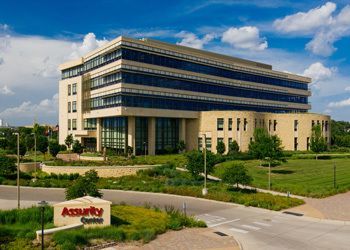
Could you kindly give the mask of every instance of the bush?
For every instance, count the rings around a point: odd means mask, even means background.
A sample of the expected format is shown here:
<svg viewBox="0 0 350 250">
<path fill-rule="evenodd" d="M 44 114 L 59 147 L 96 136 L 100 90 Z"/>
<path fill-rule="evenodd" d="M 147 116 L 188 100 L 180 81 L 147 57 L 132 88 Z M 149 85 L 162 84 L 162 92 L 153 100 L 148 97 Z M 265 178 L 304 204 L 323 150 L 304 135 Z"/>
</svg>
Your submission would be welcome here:
<svg viewBox="0 0 350 250">
<path fill-rule="evenodd" d="M 15 158 L 11 158 L 3 155 L 0 155 L 0 176 L 7 177 L 12 175 L 15 173 L 16 173 L 17 168 L 15 163 L 16 161 L 16 159 Z"/>
<path fill-rule="evenodd" d="M 252 181 L 252 177 L 248 174 L 247 170 L 244 166 L 243 164 L 234 164 L 234 163 L 226 168 L 225 168 L 224 172 L 222 176 L 222 181 L 231 185 L 236 184 L 237 187 L 237 189 L 239 184 L 245 185 L 249 185 Z"/>
<path fill-rule="evenodd" d="M 97 183 L 99 179 L 97 172 L 94 170 L 90 170 L 85 173 L 84 176 L 81 176 L 76 179 L 71 186 L 68 187 L 65 192 L 66 196 L 66 200 L 69 200 L 81 197 L 88 195 L 94 197 L 102 197 L 102 193 L 97 189 Z"/>
</svg>

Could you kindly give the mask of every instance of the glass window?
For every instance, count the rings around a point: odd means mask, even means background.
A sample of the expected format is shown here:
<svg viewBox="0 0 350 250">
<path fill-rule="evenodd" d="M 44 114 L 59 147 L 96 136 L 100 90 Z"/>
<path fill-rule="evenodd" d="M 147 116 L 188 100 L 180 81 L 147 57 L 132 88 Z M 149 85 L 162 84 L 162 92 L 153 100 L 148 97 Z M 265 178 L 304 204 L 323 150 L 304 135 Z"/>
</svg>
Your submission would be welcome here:
<svg viewBox="0 0 350 250">
<path fill-rule="evenodd" d="M 71 111 L 71 102 L 68 102 L 68 113 L 72 112 Z"/>
<path fill-rule="evenodd" d="M 198 150 L 202 151 L 203 147 L 203 138 L 202 137 L 198 137 Z"/>
<path fill-rule="evenodd" d="M 77 104 L 76 106 L 77 102 L 75 101 L 73 101 L 72 104 L 72 112 L 77 112 Z"/>
<path fill-rule="evenodd" d="M 237 131 L 240 131 L 240 118 L 237 118 Z"/>
<path fill-rule="evenodd" d="M 68 96 L 72 95 L 71 94 L 71 86 L 72 85 L 68 84 Z"/>
<path fill-rule="evenodd" d="M 178 144 L 179 140 L 179 119 L 175 118 L 156 118 L 156 153 L 168 153 L 175 152 L 177 144 Z"/>
<path fill-rule="evenodd" d="M 268 131 L 272 131 L 271 130 L 272 123 L 271 120 L 269 120 Z"/>
<path fill-rule="evenodd" d="M 72 130 L 77 130 L 77 119 L 72 119 Z"/>
<path fill-rule="evenodd" d="M 230 119 L 229 117 L 228 122 L 228 130 L 231 131 L 232 131 L 233 122 L 231 117 Z"/>
<path fill-rule="evenodd" d="M 298 131 L 298 120 L 294 120 L 294 131 Z"/>
<path fill-rule="evenodd" d="M 222 131 L 224 128 L 224 118 L 217 118 L 217 129 L 218 131 Z"/>
<path fill-rule="evenodd" d="M 72 86 L 72 94 L 75 95 L 77 94 L 77 83 L 73 83 Z"/>
<path fill-rule="evenodd" d="M 233 141 L 233 139 L 232 138 L 228 138 L 228 145 L 230 145 Z"/>
<path fill-rule="evenodd" d="M 68 119 L 68 130 L 71 130 L 71 119 Z"/>
<path fill-rule="evenodd" d="M 95 118 L 87 118 L 89 119 L 84 119 L 84 130 L 96 130 L 97 126 L 97 119 Z"/>
<path fill-rule="evenodd" d="M 325 130 L 327 133 L 328 129 L 328 121 L 325 121 Z"/>
<path fill-rule="evenodd" d="M 298 149 L 298 139 L 296 136 L 294 139 L 294 150 L 297 151 Z"/>
<path fill-rule="evenodd" d="M 247 125 L 248 123 L 246 118 L 244 118 L 244 131 L 248 130 L 247 129 Z"/>
<path fill-rule="evenodd" d="M 142 154 L 143 155 L 148 153 L 148 118 L 146 117 L 136 117 L 135 122 L 135 138 L 136 150 L 136 154 L 138 155 Z"/>
<path fill-rule="evenodd" d="M 127 117 L 111 117 L 107 118 L 103 118 L 102 122 L 101 135 L 102 147 L 113 149 L 118 153 L 120 154 L 125 152 L 125 150 L 127 143 Z"/>
<path fill-rule="evenodd" d="M 278 121 L 274 120 L 273 129 L 273 131 L 276 131 L 277 127 L 277 122 Z"/>
<path fill-rule="evenodd" d="M 210 150 L 211 152 L 212 142 L 210 137 L 206 137 L 206 148 L 209 152 Z"/>
<path fill-rule="evenodd" d="M 310 137 L 307 137 L 307 151 L 309 151 L 310 147 Z"/>
</svg>

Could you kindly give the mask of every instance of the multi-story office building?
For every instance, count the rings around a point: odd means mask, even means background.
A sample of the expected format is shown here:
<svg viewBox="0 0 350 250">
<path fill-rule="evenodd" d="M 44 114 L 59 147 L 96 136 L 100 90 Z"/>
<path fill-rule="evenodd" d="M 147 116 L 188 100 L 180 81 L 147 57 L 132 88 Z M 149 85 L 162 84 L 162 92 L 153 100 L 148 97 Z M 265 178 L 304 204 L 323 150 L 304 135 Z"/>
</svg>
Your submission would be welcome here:
<svg viewBox="0 0 350 250">
<path fill-rule="evenodd" d="M 312 122 L 322 124 L 325 137 L 330 138 L 329 131 L 330 117 L 307 113 L 310 108 L 308 98 L 311 94 L 308 88 L 309 78 L 273 70 L 270 65 L 148 39 L 139 40 L 122 37 L 118 38 L 78 59 L 61 65 L 62 79 L 59 83 L 59 120 L 60 132 L 59 139 L 62 144 L 67 135 L 71 134 L 88 148 L 100 151 L 103 147 L 112 148 L 119 152 L 124 152 L 129 145 L 137 155 L 146 152 L 150 154 L 161 153 L 175 147 L 180 140 L 185 141 L 187 150 L 196 149 L 201 146 L 202 135 L 206 134 L 207 146 L 214 151 L 218 140 L 224 140 L 226 145 L 234 139 L 238 142 L 242 150 L 246 150 L 251 139 L 255 127 L 263 127 L 280 136 L 286 149 L 306 150 L 311 133 Z"/>
</svg>

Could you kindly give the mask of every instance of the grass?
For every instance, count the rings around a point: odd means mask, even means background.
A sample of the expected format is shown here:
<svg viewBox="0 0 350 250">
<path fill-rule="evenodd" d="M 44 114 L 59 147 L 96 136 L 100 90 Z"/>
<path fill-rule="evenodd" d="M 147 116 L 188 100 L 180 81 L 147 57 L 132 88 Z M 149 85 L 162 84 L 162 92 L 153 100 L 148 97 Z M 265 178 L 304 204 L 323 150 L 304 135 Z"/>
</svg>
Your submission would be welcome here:
<svg viewBox="0 0 350 250">
<path fill-rule="evenodd" d="M 325 197 L 350 190 L 350 159 L 346 158 L 336 158 L 331 160 L 299 159 L 291 159 L 279 166 L 272 168 L 272 173 L 271 177 L 272 181 L 272 189 L 281 192 L 290 192 L 293 194 L 318 198 Z M 250 161 L 245 161 L 244 164 L 253 178 L 252 186 L 265 189 L 268 188 L 268 167 L 259 167 L 260 162 L 256 160 L 252 160 Z M 220 163 L 215 169 L 214 175 L 220 176 L 226 166 L 235 161 Z M 333 187 L 333 164 L 336 164 L 336 188 Z"/>
<path fill-rule="evenodd" d="M 148 208 L 120 205 L 116 206 L 111 206 L 111 226 L 100 228 L 79 229 L 67 231 L 61 231 L 54 234 L 51 241 L 47 243 L 47 247 L 54 249 L 63 249 L 67 250 L 74 249 L 78 246 L 86 246 L 98 243 L 103 243 L 111 241 L 131 241 L 135 240 L 144 242 L 148 242 L 154 239 L 158 234 L 162 234 L 168 230 L 179 230 L 185 227 L 206 227 L 205 223 L 186 216 L 179 212 L 173 209 L 166 209 L 166 212 L 156 208 Z M 35 231 L 40 228 L 40 214 L 38 208 L 25 209 L 6 211 L 0 211 L 0 241 L 1 249 L 36 249 L 40 246 L 31 243 L 35 237 Z M 45 215 L 46 228 L 53 227 L 52 221 L 53 219 L 52 208 L 47 207 Z"/>
</svg>

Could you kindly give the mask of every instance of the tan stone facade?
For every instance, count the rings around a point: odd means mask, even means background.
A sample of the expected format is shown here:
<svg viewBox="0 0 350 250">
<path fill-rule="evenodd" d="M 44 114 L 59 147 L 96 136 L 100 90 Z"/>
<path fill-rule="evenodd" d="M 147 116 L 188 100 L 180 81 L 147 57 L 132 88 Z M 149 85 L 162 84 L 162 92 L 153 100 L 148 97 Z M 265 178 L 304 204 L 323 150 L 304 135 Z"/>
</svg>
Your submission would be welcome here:
<svg viewBox="0 0 350 250">
<path fill-rule="evenodd" d="M 202 138 L 204 134 L 210 142 L 211 151 L 216 152 L 216 148 L 218 140 L 223 140 L 227 151 L 229 140 L 233 140 L 237 141 L 241 151 L 247 151 L 249 143 L 253 138 L 255 128 L 264 128 L 272 135 L 276 135 L 282 140 L 282 144 L 285 150 L 309 150 L 309 146 L 313 124 L 315 125 L 320 124 L 323 135 L 330 145 L 330 116 L 310 113 L 300 114 L 285 114 L 265 113 L 242 111 L 208 111 L 206 112 L 201 112 L 198 131 L 193 131 L 193 133 L 197 132 L 198 138 Z M 218 124 L 223 121 L 222 129 L 218 128 Z M 197 148 L 199 147 L 197 139 Z"/>
</svg>

